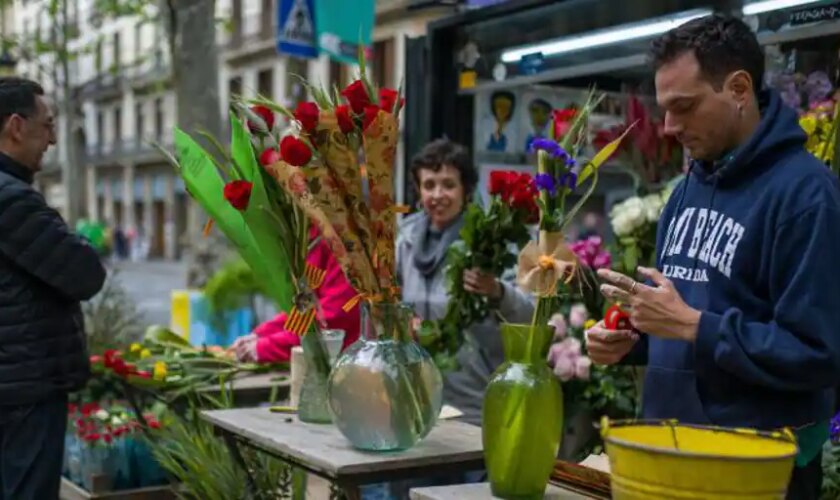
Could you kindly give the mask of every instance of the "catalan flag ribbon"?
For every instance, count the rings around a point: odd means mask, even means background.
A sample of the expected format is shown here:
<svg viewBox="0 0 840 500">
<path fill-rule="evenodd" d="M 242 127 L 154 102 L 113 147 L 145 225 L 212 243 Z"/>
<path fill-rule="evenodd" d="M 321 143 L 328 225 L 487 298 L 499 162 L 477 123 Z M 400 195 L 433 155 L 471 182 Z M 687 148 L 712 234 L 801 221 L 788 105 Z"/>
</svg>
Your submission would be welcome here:
<svg viewBox="0 0 840 500">
<path fill-rule="evenodd" d="M 306 263 L 304 274 L 306 281 L 308 285 L 311 290 L 317 290 L 323 283 L 326 275 L 326 271 L 318 268 L 310 263 Z"/>
<path fill-rule="evenodd" d="M 285 326 L 287 330 L 300 336 L 304 335 L 308 332 L 309 328 L 314 320 L 316 315 L 316 309 L 313 307 L 303 312 L 299 311 L 297 307 L 293 307 L 286 321 Z"/>
</svg>

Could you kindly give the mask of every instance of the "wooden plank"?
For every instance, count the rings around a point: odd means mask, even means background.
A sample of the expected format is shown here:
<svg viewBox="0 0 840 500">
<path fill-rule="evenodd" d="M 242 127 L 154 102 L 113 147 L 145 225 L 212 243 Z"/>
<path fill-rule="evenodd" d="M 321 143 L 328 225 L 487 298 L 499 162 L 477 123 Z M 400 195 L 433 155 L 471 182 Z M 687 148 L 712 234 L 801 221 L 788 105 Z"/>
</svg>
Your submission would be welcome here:
<svg viewBox="0 0 840 500">
<path fill-rule="evenodd" d="M 444 471 L 452 471 L 453 467 L 461 466 L 463 471 L 483 464 L 481 428 L 464 423 L 449 420 L 441 421 L 423 441 L 411 449 L 400 452 L 367 452 L 354 449 L 334 425 L 319 425 L 302 423 L 293 415 L 274 413 L 262 408 L 202 411 L 202 418 L 222 429 L 237 436 L 250 444 L 281 458 L 305 467 L 314 472 L 333 479 L 341 478 L 352 481 L 352 476 L 359 476 L 359 482 L 367 482 L 374 477 L 392 478 L 397 479 L 400 474 L 421 469 L 424 475 Z"/>
<path fill-rule="evenodd" d="M 490 487 L 488 483 L 475 483 L 469 484 L 411 489 L 410 494 L 410 500 L 488 500 L 496 498 L 491 493 Z M 588 499 L 589 497 L 549 484 L 546 489 L 544 499 L 549 500 L 575 500 Z"/>
<path fill-rule="evenodd" d="M 115 491 L 93 494 L 71 481 L 66 477 L 62 477 L 60 488 L 59 497 L 62 500 L 174 500 L 176 497 L 171 487 L 165 486 L 148 487 L 128 490 Z"/>
</svg>

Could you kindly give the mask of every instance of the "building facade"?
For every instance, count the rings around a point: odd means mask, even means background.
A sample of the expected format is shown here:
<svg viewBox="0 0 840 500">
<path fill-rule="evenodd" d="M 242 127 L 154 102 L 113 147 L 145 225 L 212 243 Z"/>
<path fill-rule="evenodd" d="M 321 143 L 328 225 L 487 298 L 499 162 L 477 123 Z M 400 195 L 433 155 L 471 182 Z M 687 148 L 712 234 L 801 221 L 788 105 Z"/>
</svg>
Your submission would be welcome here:
<svg viewBox="0 0 840 500">
<path fill-rule="evenodd" d="M 72 128 L 65 116 L 59 116 L 59 134 L 75 138 L 83 168 L 78 171 L 83 178 L 77 184 L 85 199 L 82 211 L 86 217 L 126 231 L 144 258 L 178 259 L 198 230 L 201 209 L 187 196 L 183 183 L 154 144 L 170 149 L 176 118 L 176 97 L 172 89 L 168 47 L 162 25 L 136 17 L 97 19 L 94 0 L 71 0 L 68 18 L 79 28 L 69 47 L 75 55 L 68 71 L 73 90 L 70 98 L 79 104 L 76 126 Z M 356 76 L 356 68 L 331 61 L 327 56 L 309 60 L 278 55 L 275 48 L 276 0 L 216 0 L 217 18 L 223 20 L 217 30 L 220 58 L 220 112 L 224 117 L 232 96 L 266 96 L 290 108 L 308 98 L 307 90 L 293 75 L 306 76 L 310 81 L 343 87 Z M 422 35 L 427 22 L 442 11 L 408 11 L 406 1 L 378 1 L 372 67 L 376 80 L 385 86 L 397 87 L 404 70 L 405 38 Z M 67 187 L 75 184 L 64 182 L 60 166 L 69 159 L 65 140 L 52 150 L 39 183 L 49 203 L 61 210 L 67 203 Z M 15 31 L 30 39 L 37 32 L 43 37 L 51 29 L 46 0 L 16 1 Z M 44 68 L 56 63 L 42 56 L 35 61 L 21 57 L 17 72 L 43 82 L 49 91 L 60 95 L 60 82 Z M 402 186 L 404 168 L 399 154 L 397 186 Z"/>
</svg>

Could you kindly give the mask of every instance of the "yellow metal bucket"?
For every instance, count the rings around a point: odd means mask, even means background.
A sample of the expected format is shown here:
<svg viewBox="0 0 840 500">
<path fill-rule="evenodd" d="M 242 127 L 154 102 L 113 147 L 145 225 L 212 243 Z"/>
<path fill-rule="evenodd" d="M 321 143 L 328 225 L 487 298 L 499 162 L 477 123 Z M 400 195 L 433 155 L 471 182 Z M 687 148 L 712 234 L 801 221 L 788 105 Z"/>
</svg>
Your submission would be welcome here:
<svg viewBox="0 0 840 500">
<path fill-rule="evenodd" d="M 784 499 L 797 452 L 797 445 L 793 434 L 788 430 L 777 432 L 763 432 L 747 429 L 730 429 L 679 424 L 675 421 L 609 421 L 605 416 L 600 425 L 610 463 L 612 498 L 616 500 L 653 500 L 678 499 L 751 500 Z"/>
</svg>

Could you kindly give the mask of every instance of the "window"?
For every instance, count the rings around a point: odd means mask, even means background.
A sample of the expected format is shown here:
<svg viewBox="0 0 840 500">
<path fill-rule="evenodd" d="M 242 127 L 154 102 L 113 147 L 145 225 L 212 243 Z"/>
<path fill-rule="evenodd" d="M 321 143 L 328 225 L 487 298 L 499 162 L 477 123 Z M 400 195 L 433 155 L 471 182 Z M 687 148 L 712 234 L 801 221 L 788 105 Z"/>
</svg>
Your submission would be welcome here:
<svg viewBox="0 0 840 500">
<path fill-rule="evenodd" d="M 121 52 L 120 33 L 116 32 L 113 36 L 113 65 L 114 69 L 118 69 L 121 65 Z"/>
<path fill-rule="evenodd" d="M 122 141 L 122 111 L 120 106 L 114 107 L 114 142 L 117 147 Z"/>
<path fill-rule="evenodd" d="M 394 55 L 395 51 L 393 37 L 385 40 L 374 43 L 373 50 L 373 59 L 372 63 L 374 80 L 380 85 L 384 87 L 396 88 L 399 83 L 394 81 Z"/>
<path fill-rule="evenodd" d="M 307 100 L 307 89 L 301 82 L 299 77 L 307 78 L 308 69 L 308 61 L 292 57 L 288 57 L 286 61 L 285 93 L 287 104 L 290 108 L 296 108 L 297 104 Z"/>
<path fill-rule="evenodd" d="M 144 105 L 143 103 L 137 103 L 135 106 L 135 138 L 138 144 L 141 144 L 145 136 Z"/>
<path fill-rule="evenodd" d="M 164 120 L 163 99 L 159 97 L 154 101 L 155 115 L 155 137 L 159 140 L 163 137 Z"/>
<path fill-rule="evenodd" d="M 99 146 L 103 145 L 105 141 L 104 132 L 104 113 L 101 111 L 97 111 L 96 118 L 96 123 L 97 139 Z"/>
<path fill-rule="evenodd" d="M 103 43 L 101 39 L 99 39 L 96 44 L 95 53 L 95 66 L 96 74 L 99 75 L 102 73 L 103 67 Z"/>
<path fill-rule="evenodd" d="M 273 99 L 273 69 L 269 68 L 270 69 L 263 70 L 258 73 L 258 93 L 263 96 L 269 99 Z"/>
<path fill-rule="evenodd" d="M 142 32 L 143 34 L 144 25 L 142 22 L 138 22 L 135 26 L 134 31 L 135 61 L 140 62 L 144 54 L 142 45 L 143 41 Z"/>
</svg>

